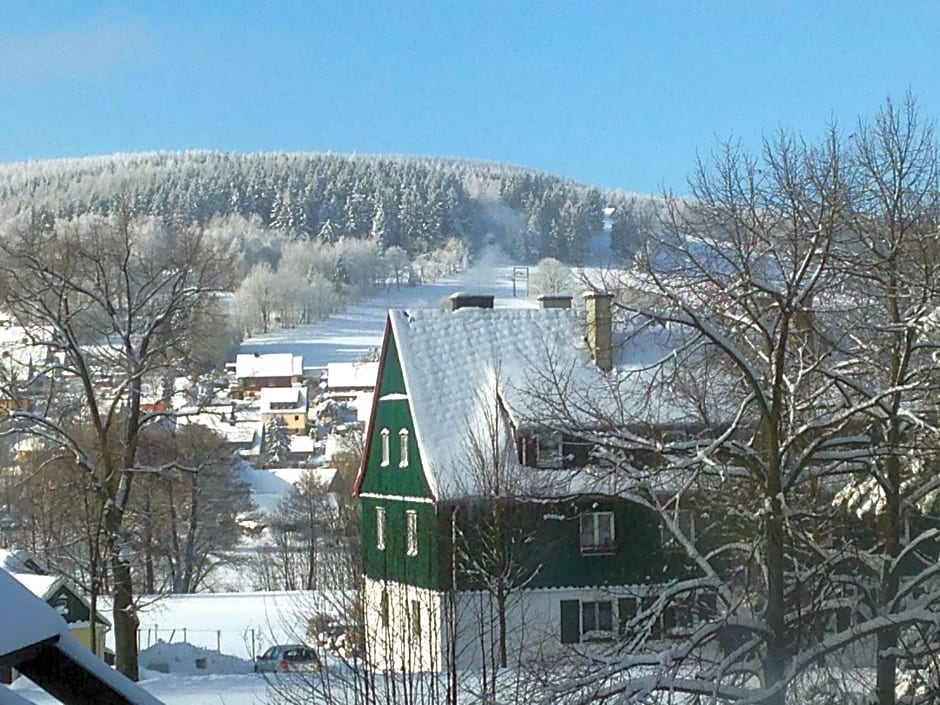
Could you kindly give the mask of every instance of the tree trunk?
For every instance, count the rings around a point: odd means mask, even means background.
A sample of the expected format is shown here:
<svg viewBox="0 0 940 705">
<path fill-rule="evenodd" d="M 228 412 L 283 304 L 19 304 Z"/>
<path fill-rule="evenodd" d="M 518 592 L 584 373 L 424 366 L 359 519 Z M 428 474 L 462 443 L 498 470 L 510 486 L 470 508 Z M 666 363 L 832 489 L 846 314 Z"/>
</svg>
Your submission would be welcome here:
<svg viewBox="0 0 940 705">
<path fill-rule="evenodd" d="M 781 501 L 781 481 L 779 464 L 772 461 L 769 470 L 767 482 L 767 492 L 769 503 L 769 511 L 765 521 L 766 566 L 767 572 L 767 602 L 766 619 L 770 634 L 767 641 L 767 653 L 763 669 L 766 688 L 778 687 L 777 691 L 765 701 L 769 705 L 785 705 L 787 689 L 783 682 L 788 658 L 786 640 L 785 611 L 784 597 L 785 591 L 785 545 L 783 507 Z"/>
<path fill-rule="evenodd" d="M 899 492 L 900 488 L 900 459 L 896 456 L 891 456 L 886 461 L 889 488 L 885 491 L 886 497 L 882 533 L 884 541 L 885 551 L 880 600 L 881 608 L 885 609 L 896 598 L 899 587 L 899 572 L 892 566 L 900 551 L 901 525 Z M 896 651 L 900 632 L 897 626 L 891 626 L 879 632 L 877 637 L 876 686 L 877 701 L 879 705 L 894 705 L 896 701 L 896 676 L 897 662 Z M 892 447 L 897 448 L 897 432 L 892 432 L 888 440 Z"/>
<path fill-rule="evenodd" d="M 507 598 L 505 584 L 499 579 L 497 587 L 497 604 L 499 628 L 499 664 L 501 668 L 506 668 L 508 663 L 507 656 L 507 623 L 506 606 Z"/>
<path fill-rule="evenodd" d="M 111 559 L 114 595 L 113 612 L 113 624 L 115 639 L 115 665 L 118 671 L 134 681 L 138 681 L 138 659 L 137 636 L 139 623 L 133 602 L 133 588 L 130 567 L 121 557 L 121 542 L 115 541 L 111 551 Z"/>
</svg>

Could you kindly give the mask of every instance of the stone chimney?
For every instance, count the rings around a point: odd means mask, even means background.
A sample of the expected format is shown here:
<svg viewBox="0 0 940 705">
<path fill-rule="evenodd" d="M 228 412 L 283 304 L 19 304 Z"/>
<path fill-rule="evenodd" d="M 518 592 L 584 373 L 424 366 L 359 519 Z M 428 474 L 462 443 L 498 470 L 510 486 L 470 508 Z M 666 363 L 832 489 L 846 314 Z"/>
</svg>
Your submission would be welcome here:
<svg viewBox="0 0 940 705">
<path fill-rule="evenodd" d="M 459 292 L 452 294 L 449 298 L 451 312 L 463 308 L 483 308 L 490 309 L 494 308 L 494 295 L 475 295 Z"/>
<path fill-rule="evenodd" d="M 584 294 L 586 318 L 586 338 L 592 358 L 600 369 L 606 372 L 611 371 L 613 364 L 612 337 L 612 304 L 613 296 L 607 292 L 591 291 Z"/>
<path fill-rule="evenodd" d="M 538 304 L 540 309 L 570 309 L 572 302 L 572 296 L 565 294 L 544 294 L 537 297 Z"/>
</svg>

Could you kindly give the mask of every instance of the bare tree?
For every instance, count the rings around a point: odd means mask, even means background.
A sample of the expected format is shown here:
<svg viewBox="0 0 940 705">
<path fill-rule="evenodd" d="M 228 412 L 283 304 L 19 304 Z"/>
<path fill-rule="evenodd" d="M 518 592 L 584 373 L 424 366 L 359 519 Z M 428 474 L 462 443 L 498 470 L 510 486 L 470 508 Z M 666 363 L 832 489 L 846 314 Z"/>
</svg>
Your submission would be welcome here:
<svg viewBox="0 0 940 705">
<path fill-rule="evenodd" d="M 570 268 L 553 258 L 545 258 L 538 262 L 530 277 L 529 284 L 530 293 L 535 296 L 551 294 L 570 293 L 571 288 L 577 282 Z"/>
<path fill-rule="evenodd" d="M 130 677 L 137 679 L 137 649 L 130 548 L 125 517 L 136 472 L 156 470 L 139 466 L 138 452 L 141 430 L 167 414 L 160 405 L 148 406 L 142 396 L 145 378 L 162 378 L 174 372 L 178 361 L 189 358 L 193 326 L 218 293 L 230 288 L 232 263 L 229 255 L 206 241 L 198 230 L 136 219 L 120 212 L 110 217 L 89 216 L 70 221 L 56 221 L 35 215 L 9 224 L 0 245 L 0 282 L 5 310 L 33 337 L 53 347 L 54 361 L 27 380 L 2 380 L 4 394 L 21 401 L 7 418 L 22 432 L 42 438 L 50 445 L 71 453 L 92 484 L 103 511 L 104 553 L 108 556 L 114 600 L 114 620 L 117 668 Z M 90 439 L 77 435 L 68 421 L 78 418 L 92 431 Z"/>
<path fill-rule="evenodd" d="M 618 698 L 638 702 L 653 692 L 679 692 L 725 700 L 745 699 L 783 705 L 790 684 L 805 667 L 806 634 L 817 634 L 832 613 L 806 602 L 820 591 L 839 553 L 829 518 L 826 478 L 868 451 L 853 425 L 870 400 L 847 404 L 836 382 L 820 372 L 831 358 L 839 330 L 828 331 L 829 317 L 814 314 L 813 302 L 835 302 L 843 274 L 832 263 L 844 228 L 847 193 L 841 144 L 834 130 L 817 146 L 783 135 L 767 143 L 759 160 L 725 144 L 709 163 L 701 162 L 691 182 L 692 198 L 685 202 L 671 199 L 662 237 L 652 241 L 640 267 L 610 284 L 620 292 L 616 303 L 635 339 L 626 345 L 642 352 L 639 362 L 611 375 L 620 397 L 605 410 L 557 380 L 554 397 L 559 418 L 573 420 L 593 409 L 599 456 L 625 484 L 623 495 L 659 514 L 666 532 L 692 563 L 690 577 L 673 582 L 634 622 L 633 627 L 707 588 L 715 597 L 718 618 L 704 619 L 673 646 L 643 654 L 651 630 L 640 629 L 615 670 L 603 669 L 594 684 L 576 689 L 586 699 Z M 716 510 L 703 510 L 698 535 L 692 536 L 680 520 L 683 511 L 715 502 Z"/>
<path fill-rule="evenodd" d="M 192 593 L 203 587 L 214 571 L 229 562 L 229 552 L 241 538 L 235 520 L 237 515 L 252 507 L 248 488 L 236 480 L 233 471 L 233 460 L 222 438 L 210 430 L 193 423 L 177 429 L 148 428 L 140 452 L 140 462 L 150 466 L 168 468 L 160 473 L 150 473 L 142 478 L 129 509 L 134 527 L 133 540 L 144 563 L 144 588 L 150 595 L 159 592 Z"/>
<path fill-rule="evenodd" d="M 868 473 L 859 474 L 857 481 L 876 500 L 869 503 L 877 520 L 879 539 L 871 554 L 879 568 L 878 613 L 891 624 L 878 631 L 877 694 L 879 705 L 893 705 L 896 696 L 898 655 L 908 652 L 900 642 L 907 620 L 900 615 L 916 603 L 931 610 L 921 629 L 928 627 L 938 594 L 936 562 L 922 553 L 934 540 L 924 534 L 933 531 L 932 523 L 923 521 L 924 499 L 931 497 L 936 481 L 932 472 L 939 430 L 936 399 L 938 388 L 937 339 L 933 324 L 940 302 L 940 158 L 932 126 L 921 119 L 911 96 L 898 106 L 889 100 L 870 125 L 860 122 L 852 138 L 853 188 L 849 246 L 845 247 L 843 267 L 850 272 L 853 296 L 846 314 L 854 334 L 846 337 L 840 366 L 829 372 L 840 379 L 846 394 L 860 403 L 870 402 L 865 424 L 872 438 L 873 454 Z M 911 600 L 915 584 L 921 599 Z"/>
</svg>

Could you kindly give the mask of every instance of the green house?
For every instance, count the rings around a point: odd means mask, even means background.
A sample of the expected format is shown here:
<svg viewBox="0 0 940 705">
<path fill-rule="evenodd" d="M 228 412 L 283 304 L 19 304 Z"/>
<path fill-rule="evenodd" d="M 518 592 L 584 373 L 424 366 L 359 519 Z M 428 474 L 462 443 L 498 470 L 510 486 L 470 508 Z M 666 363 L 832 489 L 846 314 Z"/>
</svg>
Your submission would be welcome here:
<svg viewBox="0 0 940 705">
<path fill-rule="evenodd" d="M 361 508 L 366 642 L 370 660 L 380 668 L 421 672 L 509 663 L 531 655 L 547 655 L 572 643 L 608 640 L 657 595 L 657 587 L 682 569 L 664 548 L 656 516 L 628 500 L 628 487 L 618 486 L 616 475 L 592 467 L 592 445 L 577 433 L 578 407 L 587 424 L 604 405 L 623 405 L 623 390 L 614 383 L 610 296 L 587 295 L 585 309 L 571 309 L 570 298 L 551 297 L 539 308 L 493 308 L 493 297 L 452 296 L 452 310 L 391 311 L 388 316 L 367 443 L 355 489 Z"/>
</svg>

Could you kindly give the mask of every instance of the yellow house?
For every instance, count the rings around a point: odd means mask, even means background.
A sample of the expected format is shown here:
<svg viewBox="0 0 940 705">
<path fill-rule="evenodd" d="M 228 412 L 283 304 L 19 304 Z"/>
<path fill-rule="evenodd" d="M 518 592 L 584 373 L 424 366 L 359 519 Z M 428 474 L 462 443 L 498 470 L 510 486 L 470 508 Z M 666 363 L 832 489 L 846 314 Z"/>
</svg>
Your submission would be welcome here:
<svg viewBox="0 0 940 705">
<path fill-rule="evenodd" d="M 293 386 L 291 387 L 267 387 L 261 389 L 259 402 L 262 424 L 266 425 L 272 416 L 278 417 L 283 425 L 290 431 L 294 433 L 302 433 L 306 431 L 308 407 L 306 386 Z"/>
<path fill-rule="evenodd" d="M 26 573 L 12 573 L 13 577 L 31 592 L 55 609 L 65 620 L 72 635 L 86 648 L 91 648 L 91 632 L 90 605 L 78 592 L 71 587 L 63 576 L 41 575 Z M 105 636 L 112 624 L 98 611 L 95 620 L 95 652 L 101 659 L 105 658 Z"/>
</svg>

